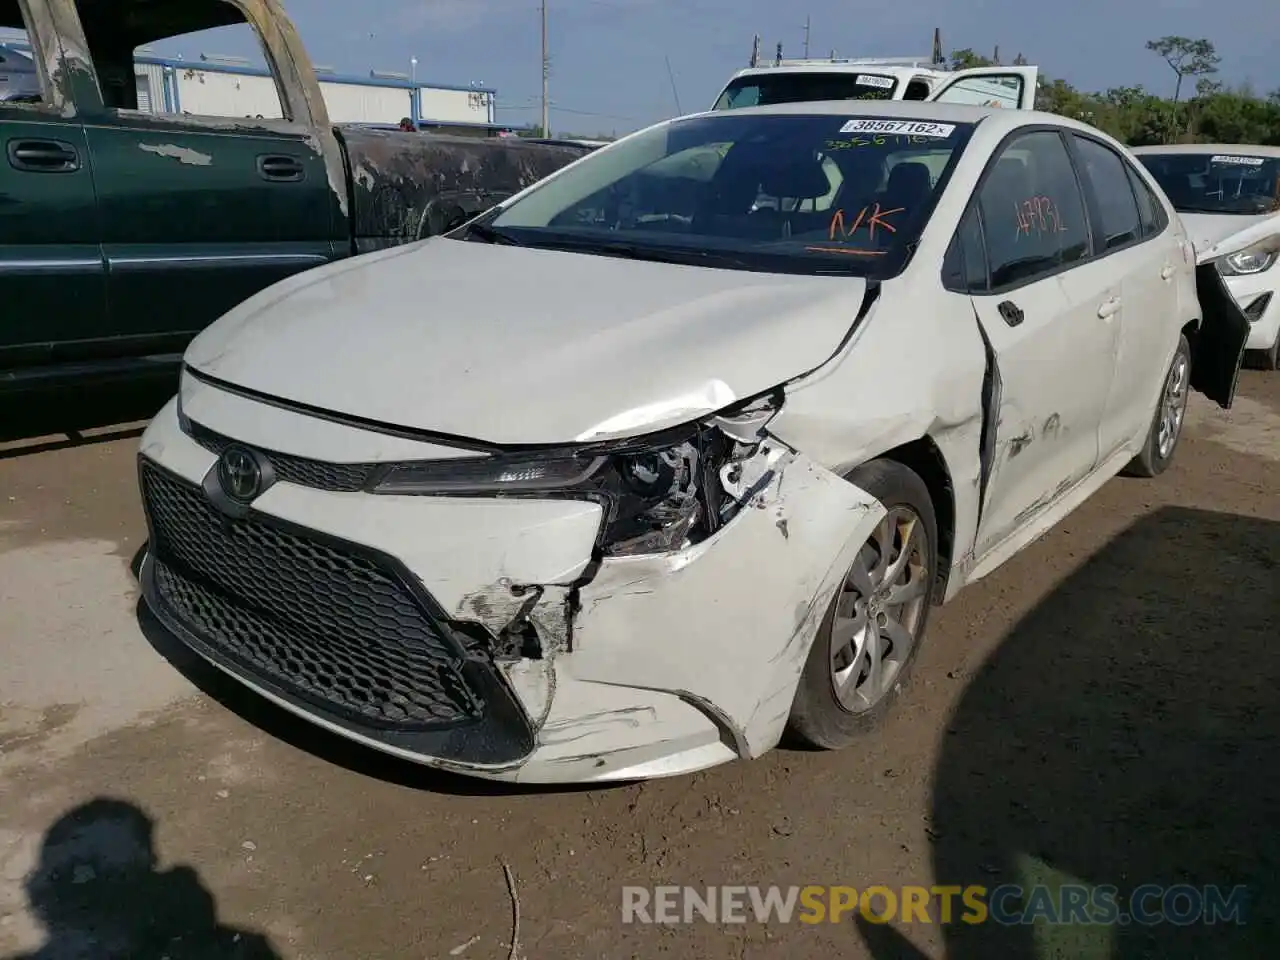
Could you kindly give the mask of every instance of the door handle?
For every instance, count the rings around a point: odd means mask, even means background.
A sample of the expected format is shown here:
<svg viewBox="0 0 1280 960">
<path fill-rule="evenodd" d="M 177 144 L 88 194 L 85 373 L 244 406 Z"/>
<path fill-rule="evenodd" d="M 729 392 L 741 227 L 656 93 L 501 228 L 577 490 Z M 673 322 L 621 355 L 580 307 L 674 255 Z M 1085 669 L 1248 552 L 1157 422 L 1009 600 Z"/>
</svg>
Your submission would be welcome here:
<svg viewBox="0 0 1280 960">
<path fill-rule="evenodd" d="M 1160 272 L 1161 279 L 1167 281 L 1171 279 L 1175 272 L 1175 267 L 1172 265 L 1165 265 Z"/>
<path fill-rule="evenodd" d="M 1025 315 L 1021 308 L 1011 301 L 1007 300 L 998 304 L 997 310 L 1001 316 L 1009 326 L 1015 327 L 1023 322 Z"/>
<path fill-rule="evenodd" d="M 7 154 L 11 166 L 21 171 L 51 173 L 76 171 L 80 169 L 80 157 L 78 152 L 70 143 L 54 140 L 10 140 L 7 145 Z"/>
<path fill-rule="evenodd" d="M 277 155 L 264 155 L 257 158 L 257 168 L 261 178 L 275 182 L 297 182 L 303 179 L 305 172 L 305 168 L 301 161 L 291 156 Z"/>
<path fill-rule="evenodd" d="M 1112 298 L 1103 302 L 1098 309 L 1098 316 L 1104 319 L 1108 319 L 1115 315 L 1119 310 L 1121 306 L 1121 302 L 1120 298 Z"/>
</svg>

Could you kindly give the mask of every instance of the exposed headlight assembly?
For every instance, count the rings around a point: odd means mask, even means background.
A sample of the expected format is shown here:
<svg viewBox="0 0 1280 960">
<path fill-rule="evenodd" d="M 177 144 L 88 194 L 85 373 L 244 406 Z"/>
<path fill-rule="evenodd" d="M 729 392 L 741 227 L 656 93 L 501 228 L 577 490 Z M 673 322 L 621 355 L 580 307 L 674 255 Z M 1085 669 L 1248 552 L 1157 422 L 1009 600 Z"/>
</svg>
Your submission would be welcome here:
<svg viewBox="0 0 1280 960">
<path fill-rule="evenodd" d="M 711 421 L 641 440 L 568 449 L 504 454 L 483 457 L 407 463 L 392 468 L 375 483 L 374 492 L 397 495 L 559 497 L 591 500 L 602 505 L 605 517 L 598 543 L 602 555 L 615 557 L 672 552 L 710 536 L 733 517 L 750 496 L 743 493 L 741 465 L 759 452 L 763 428 L 777 408 L 758 406 L 735 419 Z M 750 431 L 736 428 L 749 423 Z"/>
<path fill-rule="evenodd" d="M 1275 239 L 1269 239 L 1246 249 L 1222 258 L 1218 262 L 1218 269 L 1222 276 L 1242 276 L 1262 273 L 1274 264 L 1280 254 L 1275 248 Z"/>
</svg>

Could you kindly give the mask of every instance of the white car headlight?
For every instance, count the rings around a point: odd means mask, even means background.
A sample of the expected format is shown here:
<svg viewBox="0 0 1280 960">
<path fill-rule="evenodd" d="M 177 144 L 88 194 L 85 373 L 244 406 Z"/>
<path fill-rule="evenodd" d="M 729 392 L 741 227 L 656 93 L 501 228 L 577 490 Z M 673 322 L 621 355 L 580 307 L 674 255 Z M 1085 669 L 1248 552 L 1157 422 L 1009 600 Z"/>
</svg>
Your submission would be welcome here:
<svg viewBox="0 0 1280 960">
<path fill-rule="evenodd" d="M 592 500 L 602 506 L 605 518 L 597 544 L 603 555 L 615 557 L 674 552 L 708 537 L 737 514 L 742 503 L 727 492 L 721 476 L 734 479 L 734 466 L 755 454 L 760 442 L 739 442 L 714 425 L 696 425 L 642 440 L 555 450 L 503 453 L 484 457 L 408 463 L 388 468 L 372 487 L 375 493 L 395 495 L 557 497 Z"/>
<path fill-rule="evenodd" d="M 1276 261 L 1280 253 L 1274 247 L 1274 241 L 1270 240 L 1222 258 L 1218 263 L 1219 273 L 1224 276 L 1241 276 L 1258 274 L 1270 268 Z"/>
</svg>

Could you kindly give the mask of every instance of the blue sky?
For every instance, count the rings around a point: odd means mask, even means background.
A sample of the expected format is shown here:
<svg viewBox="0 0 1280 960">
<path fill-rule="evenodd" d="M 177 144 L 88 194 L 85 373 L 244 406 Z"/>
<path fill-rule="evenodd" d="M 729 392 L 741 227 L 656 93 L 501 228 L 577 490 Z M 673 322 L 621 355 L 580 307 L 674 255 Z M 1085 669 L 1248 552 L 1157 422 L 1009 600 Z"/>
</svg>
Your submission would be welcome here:
<svg viewBox="0 0 1280 960">
<path fill-rule="evenodd" d="M 552 124 L 556 133 L 623 132 L 677 113 L 667 66 L 668 57 L 684 113 L 708 107 L 731 72 L 747 64 L 753 34 L 760 33 L 766 55 L 781 41 L 787 57 L 802 56 L 806 15 L 811 18 L 811 55 L 890 56 L 929 54 L 933 27 L 941 27 L 945 51 L 971 46 L 988 55 L 997 43 L 1004 61 L 1021 52 L 1047 72 L 1086 89 L 1138 84 L 1169 94 L 1175 78 L 1165 63 L 1144 49 L 1145 40 L 1168 34 L 1211 39 L 1224 59 L 1219 78 L 1230 83 L 1250 82 L 1262 93 L 1280 87 L 1280 59 L 1275 53 L 1280 21 L 1278 0 L 1234 0 L 1229 4 L 1195 0 L 978 0 L 862 0 L 549 0 Z M 458 85 L 479 81 L 497 90 L 500 122 L 537 123 L 540 109 L 540 20 L 538 0 L 368 0 L 361 6 L 324 0 L 284 0 L 316 62 L 350 73 L 367 73 L 370 68 L 408 73 L 416 56 L 418 79 Z M 209 52 L 241 55 L 250 51 L 221 49 Z"/>
</svg>

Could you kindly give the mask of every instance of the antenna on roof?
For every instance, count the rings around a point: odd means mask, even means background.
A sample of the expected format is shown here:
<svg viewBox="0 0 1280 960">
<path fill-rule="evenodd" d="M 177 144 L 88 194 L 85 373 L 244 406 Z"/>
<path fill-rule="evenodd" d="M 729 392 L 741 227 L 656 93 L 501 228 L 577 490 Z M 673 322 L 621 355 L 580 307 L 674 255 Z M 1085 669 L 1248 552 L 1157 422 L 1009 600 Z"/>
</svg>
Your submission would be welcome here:
<svg viewBox="0 0 1280 960">
<path fill-rule="evenodd" d="M 935 28 L 934 32 L 933 43 L 932 60 L 934 64 L 942 64 L 946 62 L 943 52 L 941 33 L 940 28 Z"/>
<path fill-rule="evenodd" d="M 759 66 L 760 54 L 760 49 L 761 39 L 758 34 L 754 36 L 751 56 L 749 66 L 754 68 Z"/>
<path fill-rule="evenodd" d="M 775 66 L 779 66 L 782 64 L 783 54 L 783 45 L 780 41 L 776 46 L 776 51 Z"/>
</svg>

